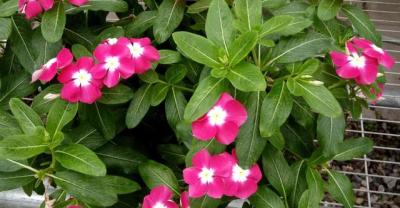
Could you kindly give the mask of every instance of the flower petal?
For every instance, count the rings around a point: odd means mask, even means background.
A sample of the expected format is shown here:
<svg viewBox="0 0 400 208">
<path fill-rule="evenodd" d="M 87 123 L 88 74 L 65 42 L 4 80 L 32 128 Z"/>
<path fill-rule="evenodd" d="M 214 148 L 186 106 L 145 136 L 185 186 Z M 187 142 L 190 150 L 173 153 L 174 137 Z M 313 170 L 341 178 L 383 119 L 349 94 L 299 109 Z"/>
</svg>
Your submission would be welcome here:
<svg viewBox="0 0 400 208">
<path fill-rule="evenodd" d="M 230 100 L 232 101 L 229 101 L 225 104 L 224 109 L 227 111 L 228 115 L 227 120 L 235 122 L 238 126 L 240 126 L 245 123 L 245 122 L 247 119 L 247 112 L 244 106 L 239 102 L 235 100 Z"/>
<path fill-rule="evenodd" d="M 106 57 L 110 56 L 111 47 L 108 45 L 105 44 L 101 44 L 97 46 L 94 51 L 93 54 L 97 61 L 102 62 L 104 62 L 106 58 Z"/>
<path fill-rule="evenodd" d="M 204 117 L 197 120 L 192 123 L 192 130 L 193 136 L 200 140 L 205 140 L 203 141 L 209 140 L 217 135 L 217 127 L 215 126 L 210 125 L 210 124 L 206 115 Z"/>
<path fill-rule="evenodd" d="M 112 71 L 114 72 L 108 71 L 106 75 L 103 80 L 104 85 L 105 85 L 109 88 L 111 88 L 115 86 L 119 83 L 120 75 L 118 71 Z"/>
<path fill-rule="evenodd" d="M 37 16 L 38 15 L 43 12 L 42 8 L 38 2 L 34 1 L 31 1 L 27 3 L 25 10 L 26 18 L 28 19 L 32 19 L 32 18 Z"/>
<path fill-rule="evenodd" d="M 211 157 L 209 164 L 209 167 L 215 170 L 215 175 L 221 177 L 227 177 L 229 176 L 233 166 L 234 162 L 234 161 L 233 157 L 229 154 L 225 152 Z"/>
<path fill-rule="evenodd" d="M 202 184 L 200 181 L 194 184 L 190 185 L 189 186 L 189 196 L 192 198 L 199 198 L 203 196 L 207 193 L 208 185 L 206 184 Z"/>
<path fill-rule="evenodd" d="M 192 165 L 200 169 L 204 167 L 208 167 L 210 163 L 211 156 L 207 150 L 208 149 L 202 149 L 195 154 L 192 159 Z"/>
<path fill-rule="evenodd" d="M 42 68 L 44 69 L 43 72 L 39 78 L 39 80 L 46 82 L 48 82 L 52 80 L 55 76 L 57 72 L 56 63 L 49 65 L 49 68 Z"/>
<path fill-rule="evenodd" d="M 199 172 L 199 169 L 197 168 L 191 167 L 189 168 L 185 168 L 183 171 L 183 176 L 185 183 L 189 184 L 189 185 L 198 183 L 200 180 L 198 176 Z"/>
<path fill-rule="evenodd" d="M 57 55 L 57 68 L 61 69 L 66 67 L 67 66 L 72 63 L 73 59 L 73 56 L 70 50 L 66 48 L 63 48 Z"/>
<path fill-rule="evenodd" d="M 364 85 L 369 85 L 373 83 L 377 79 L 378 69 L 378 64 L 375 59 L 367 58 L 366 64 L 364 68 L 365 69 L 360 70 L 360 76 L 356 78 L 356 82 L 359 84 Z"/>
<path fill-rule="evenodd" d="M 134 70 L 133 64 L 133 60 L 129 58 L 124 58 L 120 60 L 120 66 L 118 70 L 120 74 L 120 75 L 123 79 L 127 79 L 133 75 L 135 71 Z"/>
<path fill-rule="evenodd" d="M 73 75 L 77 70 L 77 68 L 75 64 L 72 64 L 63 69 L 58 77 L 58 81 L 62 83 L 66 83 L 70 81 L 71 81 Z"/>
<path fill-rule="evenodd" d="M 70 4 L 77 6 L 80 6 L 85 4 L 89 1 L 87 0 L 68 0 Z"/>
<path fill-rule="evenodd" d="M 65 84 L 61 90 L 61 98 L 68 101 L 69 102 L 75 102 L 79 101 L 80 93 L 80 87 L 77 87 L 73 82 L 69 82 Z"/>
<path fill-rule="evenodd" d="M 47 11 L 52 8 L 54 4 L 54 0 L 38 0 L 41 5 L 45 11 Z"/>
<path fill-rule="evenodd" d="M 241 184 L 240 183 L 238 190 L 235 195 L 238 198 L 242 199 L 246 199 L 248 198 L 256 192 L 258 187 L 257 188 L 257 183 L 251 180 L 249 180 Z"/>
<path fill-rule="evenodd" d="M 217 141 L 221 143 L 222 144 L 228 145 L 232 143 L 235 139 L 239 132 L 239 128 L 237 124 L 231 121 L 227 121 L 226 123 L 221 126 L 218 127 L 218 129 L 216 137 Z"/>
<path fill-rule="evenodd" d="M 330 54 L 331 58 L 333 62 L 336 66 L 340 67 L 348 63 L 349 62 L 348 59 L 348 55 L 345 54 L 340 52 L 332 51 Z"/>
<path fill-rule="evenodd" d="M 167 186 L 161 185 L 162 186 L 158 186 L 152 189 L 150 194 L 153 199 L 157 199 L 157 201 L 161 201 L 162 202 L 170 200 L 172 198 L 173 194 L 172 192 Z"/>
<path fill-rule="evenodd" d="M 101 93 L 99 88 L 95 86 L 91 85 L 88 85 L 84 87 L 81 87 L 80 101 L 84 103 L 91 104 L 95 102 L 95 101 L 101 97 Z"/>
<path fill-rule="evenodd" d="M 395 61 L 391 55 L 385 51 L 384 53 L 379 60 L 379 63 L 384 66 L 384 67 L 388 69 L 392 69 L 395 63 Z"/>
<path fill-rule="evenodd" d="M 218 199 L 222 197 L 225 191 L 225 185 L 222 178 L 218 177 L 214 177 L 214 181 L 208 185 L 208 190 L 207 195 L 213 198 L 217 198 Z"/>
<path fill-rule="evenodd" d="M 35 82 L 36 81 L 37 81 L 44 71 L 43 66 L 41 69 L 35 70 L 32 74 L 31 83 Z"/>
<path fill-rule="evenodd" d="M 94 64 L 94 60 L 90 57 L 82 57 L 77 60 L 77 65 L 78 69 L 85 69 L 89 71 L 93 66 Z"/>
<path fill-rule="evenodd" d="M 337 69 L 336 72 L 339 77 L 346 79 L 353 79 L 359 76 L 360 74 L 360 69 L 354 67 L 349 63 Z"/>
<path fill-rule="evenodd" d="M 225 104 L 229 101 L 234 100 L 232 96 L 228 93 L 224 92 L 225 93 L 222 93 L 219 99 L 215 105 L 215 106 L 219 105 L 217 106 L 225 106 Z"/>
</svg>

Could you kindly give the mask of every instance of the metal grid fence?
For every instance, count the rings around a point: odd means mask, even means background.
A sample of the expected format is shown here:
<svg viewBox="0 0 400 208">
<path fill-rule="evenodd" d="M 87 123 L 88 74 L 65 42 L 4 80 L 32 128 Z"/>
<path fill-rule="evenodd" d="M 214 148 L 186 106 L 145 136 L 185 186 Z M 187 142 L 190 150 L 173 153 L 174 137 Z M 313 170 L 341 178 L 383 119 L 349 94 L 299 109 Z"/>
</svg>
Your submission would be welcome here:
<svg viewBox="0 0 400 208">
<path fill-rule="evenodd" d="M 357 5 L 364 9 L 376 25 L 378 31 L 383 34 L 384 48 L 392 54 L 396 60 L 396 64 L 393 70 L 386 72 L 387 82 L 382 100 L 376 105 L 370 105 L 368 109 L 363 112 L 362 116 L 359 120 L 349 119 L 348 126 L 346 131 L 347 137 L 369 137 L 373 139 L 375 143 L 373 151 L 369 154 L 345 163 L 333 163 L 331 167 L 349 176 L 353 184 L 356 197 L 356 207 L 365 208 L 400 208 L 400 97 L 400 0 L 344 0 L 348 3 Z M 328 198 L 320 205 L 323 207 L 342 207 L 342 205 L 334 202 Z M 341 15 L 339 19 L 347 19 Z"/>
</svg>

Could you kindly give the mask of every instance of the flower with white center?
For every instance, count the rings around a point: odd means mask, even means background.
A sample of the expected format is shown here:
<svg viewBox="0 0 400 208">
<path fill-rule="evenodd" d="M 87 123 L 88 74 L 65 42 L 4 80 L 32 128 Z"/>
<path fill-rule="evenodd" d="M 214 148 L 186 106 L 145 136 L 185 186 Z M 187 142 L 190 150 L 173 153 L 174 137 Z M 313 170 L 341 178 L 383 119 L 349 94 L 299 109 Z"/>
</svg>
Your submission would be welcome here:
<svg viewBox="0 0 400 208">
<path fill-rule="evenodd" d="M 160 57 L 159 53 L 156 48 L 152 46 L 151 40 L 148 38 L 131 38 L 128 44 L 126 44 L 126 48 L 128 49 L 130 58 L 131 58 L 134 63 L 134 69 L 135 73 L 140 74 L 142 74 L 151 69 L 152 65 L 153 62 L 157 61 L 161 58 Z"/>
<path fill-rule="evenodd" d="M 86 69 L 82 69 L 77 72 L 74 73 L 72 77 L 74 80 L 74 84 L 78 87 L 82 86 L 83 87 L 84 87 L 89 85 L 91 80 L 92 80 L 92 75 L 85 70 Z"/>
<path fill-rule="evenodd" d="M 112 45 L 116 44 L 118 41 L 118 39 L 116 38 L 109 38 L 106 40 L 107 44 Z"/>
<path fill-rule="evenodd" d="M 215 138 L 219 142 L 223 144 L 227 145 L 232 143 L 236 137 L 239 131 L 239 127 L 244 124 L 247 118 L 247 114 L 246 110 L 242 104 L 236 100 L 231 97 L 228 93 L 223 93 L 220 98 L 214 106 L 203 116 L 197 120 L 192 123 L 192 131 L 195 138 L 206 141 Z"/>
<path fill-rule="evenodd" d="M 143 55 L 144 51 L 144 48 L 139 44 L 141 43 L 131 43 L 133 44 L 128 44 L 128 46 L 130 53 L 133 58 L 139 58 Z"/>
<path fill-rule="evenodd" d="M 163 203 L 159 202 L 158 202 L 153 206 L 151 207 L 153 208 L 167 208 Z"/>
<path fill-rule="evenodd" d="M 144 197 L 142 208 L 179 208 L 177 204 L 171 200 L 173 196 L 173 194 L 171 190 L 167 187 L 163 185 L 155 187 L 151 190 L 150 194 Z"/>
<path fill-rule="evenodd" d="M 366 59 L 364 56 L 360 56 L 356 53 L 353 53 L 352 56 L 349 56 L 348 59 L 350 63 L 351 66 L 359 69 L 363 69 L 365 67 L 366 63 Z"/>
<path fill-rule="evenodd" d="M 250 170 L 246 169 L 243 169 L 237 164 L 233 166 L 232 173 L 232 179 L 233 181 L 242 183 L 247 181 L 247 178 L 250 174 Z"/>
<path fill-rule="evenodd" d="M 201 183 L 205 184 L 212 183 L 213 181 L 214 174 L 214 170 L 209 168 L 202 168 L 201 172 L 198 175 L 199 179 L 200 177 Z"/>
<path fill-rule="evenodd" d="M 57 55 L 56 57 L 49 60 L 39 69 L 33 72 L 32 77 L 32 82 L 39 80 L 43 82 L 47 82 L 52 80 L 56 75 L 57 74 L 57 70 L 62 69 L 71 64 L 73 60 L 73 56 L 69 49 L 63 48 Z"/>
<path fill-rule="evenodd" d="M 388 69 L 392 69 L 395 63 L 395 61 L 391 55 L 380 47 L 368 40 L 363 38 L 353 38 L 352 41 L 356 46 L 362 49 L 362 53 L 369 57 L 376 59 L 378 63 L 382 65 L 386 68 Z"/>
<path fill-rule="evenodd" d="M 119 57 L 107 57 L 105 61 L 105 65 L 106 69 L 112 72 L 113 72 L 120 66 Z"/>
<path fill-rule="evenodd" d="M 383 49 L 379 47 L 374 44 L 371 45 L 372 49 L 373 49 L 381 54 L 384 54 L 384 50 Z"/>
</svg>

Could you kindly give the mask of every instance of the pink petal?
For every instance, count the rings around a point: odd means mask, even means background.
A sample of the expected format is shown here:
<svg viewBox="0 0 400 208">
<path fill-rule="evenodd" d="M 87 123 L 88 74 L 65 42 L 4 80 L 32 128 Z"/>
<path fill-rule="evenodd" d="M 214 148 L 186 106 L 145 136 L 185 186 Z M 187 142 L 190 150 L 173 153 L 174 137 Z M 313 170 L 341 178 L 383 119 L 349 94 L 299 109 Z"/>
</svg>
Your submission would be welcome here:
<svg viewBox="0 0 400 208">
<path fill-rule="evenodd" d="M 129 58 L 124 58 L 120 60 L 120 66 L 118 70 L 120 74 L 120 75 L 123 79 L 127 79 L 133 75 L 135 71 L 134 72 L 133 60 Z"/>
<path fill-rule="evenodd" d="M 193 122 L 192 125 L 192 130 L 193 136 L 200 140 L 206 141 L 211 139 L 216 136 L 217 132 L 217 127 L 215 126 L 210 125 L 207 116 L 203 116 L 203 118 L 197 119 L 199 120 Z"/>
<path fill-rule="evenodd" d="M 226 123 L 221 126 L 218 127 L 217 135 L 216 137 L 217 141 L 221 143 L 222 144 L 228 145 L 232 143 L 235 139 L 238 134 L 239 130 L 239 128 L 237 124 L 231 121 L 227 121 Z"/>
<path fill-rule="evenodd" d="M 195 154 L 192 159 L 192 165 L 200 169 L 204 167 L 208 167 L 211 159 L 212 158 L 207 149 L 202 149 Z"/>
<path fill-rule="evenodd" d="M 151 68 L 151 62 L 148 60 L 144 58 L 139 58 L 137 59 L 132 59 L 133 61 L 134 66 L 135 70 L 136 73 L 141 74 L 145 73 L 147 71 Z"/>
<path fill-rule="evenodd" d="M 65 84 L 65 83 L 69 82 L 72 78 L 73 74 L 77 71 L 77 68 L 75 64 L 72 64 L 63 69 L 58 77 L 58 81 Z"/>
<path fill-rule="evenodd" d="M 77 65 L 78 69 L 84 69 L 88 70 L 92 68 L 94 64 L 94 60 L 90 57 L 82 57 L 77 60 Z"/>
<path fill-rule="evenodd" d="M 213 198 L 217 198 L 218 199 L 222 197 L 225 191 L 225 185 L 222 178 L 218 177 L 214 177 L 214 181 L 208 185 L 208 190 L 207 195 Z"/>
<path fill-rule="evenodd" d="M 95 86 L 91 85 L 88 85 L 84 87 L 81 87 L 80 96 L 80 101 L 84 103 L 91 104 L 95 102 L 95 101 L 101 97 L 101 92 L 99 88 Z"/>
<path fill-rule="evenodd" d="M 47 11 L 52 8 L 54 4 L 54 0 L 38 0 L 42 6 L 45 11 Z"/>
<path fill-rule="evenodd" d="M 38 15 L 43 11 L 42 8 L 38 2 L 34 1 L 31 1 L 27 3 L 25 10 L 26 18 L 29 19 L 30 19 L 37 16 Z"/>
<path fill-rule="evenodd" d="M 61 69 L 66 67 L 67 66 L 72 63 L 73 59 L 73 56 L 70 50 L 66 48 L 63 48 L 57 55 L 57 68 Z"/>
<path fill-rule="evenodd" d="M 198 183 L 200 180 L 198 176 L 200 170 L 197 168 L 191 167 L 189 168 L 185 168 L 183 171 L 183 178 L 185 182 L 185 183 L 189 184 L 189 185 Z"/>
<path fill-rule="evenodd" d="M 17 11 L 22 12 L 24 8 L 26 3 L 27 3 L 27 0 L 18 0 L 18 6 L 19 10 Z"/>
<path fill-rule="evenodd" d="M 106 76 L 108 71 L 105 68 L 104 64 L 97 64 L 93 66 L 90 71 L 91 71 L 91 73 L 95 79 L 102 79 Z"/>
<path fill-rule="evenodd" d="M 163 202 L 163 204 L 168 208 L 179 208 L 179 207 L 175 202 L 169 201 Z"/>
<path fill-rule="evenodd" d="M 341 77 L 341 78 L 348 79 L 352 79 L 358 77 L 360 75 L 360 71 L 359 69 L 352 66 L 351 65 L 350 63 L 347 64 L 341 67 L 336 70 L 337 75 Z"/>
<path fill-rule="evenodd" d="M 128 57 L 130 56 L 130 52 L 128 48 L 127 49 L 126 45 L 122 44 L 114 44 L 116 45 L 112 45 L 111 48 L 110 52 L 110 56 L 124 57 Z"/>
<path fill-rule="evenodd" d="M 93 54 L 97 61 L 102 62 L 104 62 L 106 58 L 106 57 L 110 56 L 111 46 L 105 44 L 101 44 L 97 46 L 94 51 Z"/>
<path fill-rule="evenodd" d="M 229 180 L 228 178 L 225 184 L 225 190 L 224 194 L 228 196 L 235 196 L 238 191 L 239 187 L 239 183 L 237 183 L 233 181 L 229 178 Z"/>
<path fill-rule="evenodd" d="M 360 76 L 356 78 L 356 82 L 359 84 L 364 85 L 368 85 L 372 84 L 376 80 L 378 72 L 378 64 L 375 59 L 367 58 L 365 68 L 360 70 Z"/>
<path fill-rule="evenodd" d="M 89 1 L 87 0 L 68 0 L 70 4 L 77 6 L 80 6 L 85 4 Z"/>
<path fill-rule="evenodd" d="M 253 180 L 257 182 L 259 182 L 262 178 L 262 174 L 259 166 L 257 165 L 259 164 L 254 164 L 250 169 L 250 176 L 249 174 L 248 178 Z"/>
<path fill-rule="evenodd" d="M 353 44 L 351 42 L 347 42 L 346 44 L 346 48 L 350 54 L 355 53 L 357 53 L 357 51 Z"/>
<path fill-rule="evenodd" d="M 224 177 L 228 177 L 230 174 L 233 167 L 234 162 L 233 157 L 229 154 L 225 152 L 214 156 L 210 159 L 209 167 L 215 170 L 215 175 L 217 176 Z"/>
<path fill-rule="evenodd" d="M 120 76 L 118 71 L 112 71 L 114 72 L 109 71 L 108 72 L 104 78 L 103 81 L 104 85 L 105 85 L 109 88 L 111 88 L 115 86 L 119 83 Z"/>
<path fill-rule="evenodd" d="M 144 54 L 143 52 L 144 58 L 150 59 L 148 60 L 152 61 L 158 61 L 160 59 L 160 55 L 157 49 L 151 46 L 145 46 L 144 49 Z"/>
<path fill-rule="evenodd" d="M 157 201 L 163 201 L 161 202 L 167 201 L 171 199 L 173 195 L 172 191 L 167 187 L 163 185 L 159 186 L 158 186 L 152 189 L 150 193 L 152 199 L 157 199 Z"/>
<path fill-rule="evenodd" d="M 395 61 L 391 55 L 389 53 L 385 52 L 384 53 L 379 60 L 379 63 L 384 66 L 384 67 L 388 69 L 392 69 L 395 63 Z"/>
<path fill-rule="evenodd" d="M 229 101 L 234 100 L 232 96 L 228 93 L 224 92 L 225 93 L 222 93 L 219 99 L 215 105 L 215 106 L 219 105 L 217 106 L 225 106 L 225 104 Z"/>
<path fill-rule="evenodd" d="M 379 59 L 382 55 L 381 53 L 377 51 L 372 48 L 368 48 L 364 50 L 363 53 L 364 54 L 372 58 L 374 58 Z"/>
<path fill-rule="evenodd" d="M 332 60 L 335 65 L 340 67 L 348 63 L 349 62 L 348 59 L 348 55 L 345 54 L 340 52 L 332 51 L 330 54 Z"/>
<path fill-rule="evenodd" d="M 189 196 L 192 198 L 199 198 L 203 196 L 207 193 L 208 186 L 207 184 L 203 184 L 199 181 L 200 182 L 190 185 L 189 186 Z"/>
<path fill-rule="evenodd" d="M 36 81 L 37 81 L 44 71 L 43 66 L 42 68 L 37 70 L 33 72 L 31 80 L 31 83 L 35 82 Z"/>
<path fill-rule="evenodd" d="M 352 41 L 354 44 L 355 45 L 360 48 L 363 49 L 365 49 L 370 48 L 373 43 L 370 41 L 363 38 L 353 38 Z"/>
<path fill-rule="evenodd" d="M 61 90 L 61 98 L 68 101 L 69 102 L 76 102 L 79 100 L 80 92 L 80 87 L 75 86 L 73 82 L 69 82 L 65 84 Z"/>
<path fill-rule="evenodd" d="M 248 198 L 256 192 L 258 188 L 257 183 L 251 180 L 248 180 L 242 184 L 240 184 L 238 189 L 235 195 L 238 198 L 242 199 L 246 199 Z"/>
<path fill-rule="evenodd" d="M 152 204 L 150 199 L 149 196 L 146 196 L 144 199 L 143 203 L 142 208 L 152 208 Z"/>
<path fill-rule="evenodd" d="M 131 38 L 131 42 L 134 43 L 138 43 L 142 46 L 143 46 L 151 45 L 151 40 L 149 38 L 145 37 L 146 38 Z"/>
<path fill-rule="evenodd" d="M 227 120 L 235 122 L 238 126 L 240 126 L 245 123 L 245 122 L 247 119 L 247 112 L 244 106 L 239 102 L 235 100 L 230 100 L 232 101 L 229 101 L 225 104 L 224 109 L 227 111 L 228 115 Z"/>
<path fill-rule="evenodd" d="M 55 76 L 57 72 L 56 63 L 52 64 L 51 64 L 49 68 L 42 68 L 44 69 L 43 72 L 39 78 L 39 80 L 46 82 L 48 82 L 52 80 Z"/>
<path fill-rule="evenodd" d="M 190 208 L 190 203 L 188 194 L 185 190 L 185 192 L 181 193 L 180 200 L 180 204 L 182 208 Z"/>
</svg>

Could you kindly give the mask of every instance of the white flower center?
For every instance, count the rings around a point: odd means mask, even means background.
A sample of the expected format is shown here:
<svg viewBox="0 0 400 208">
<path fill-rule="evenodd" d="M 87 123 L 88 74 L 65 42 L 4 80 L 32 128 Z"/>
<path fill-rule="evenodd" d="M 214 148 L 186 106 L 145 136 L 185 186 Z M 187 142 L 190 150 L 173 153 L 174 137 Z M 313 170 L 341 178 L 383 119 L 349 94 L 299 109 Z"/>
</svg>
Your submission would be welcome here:
<svg viewBox="0 0 400 208">
<path fill-rule="evenodd" d="M 57 59 L 55 58 L 53 58 L 49 60 L 44 66 L 45 69 L 49 69 L 51 66 L 52 65 L 57 62 Z"/>
<path fill-rule="evenodd" d="M 131 55 L 133 58 L 137 58 L 141 57 L 144 52 L 144 48 L 138 43 L 132 43 L 134 44 L 129 44 L 128 47 L 130 51 Z"/>
<path fill-rule="evenodd" d="M 106 69 L 112 72 L 116 70 L 120 65 L 119 58 L 117 57 L 113 57 L 113 56 L 111 57 L 107 57 L 105 61 L 105 65 Z"/>
<path fill-rule="evenodd" d="M 210 125 L 215 126 L 220 126 L 224 124 L 227 116 L 228 115 L 226 111 L 221 107 L 219 106 L 215 106 L 209 111 L 207 115 L 209 120 Z"/>
<path fill-rule="evenodd" d="M 109 38 L 108 37 L 107 42 L 109 45 L 113 45 L 117 43 L 118 41 L 118 39 L 116 38 Z"/>
<path fill-rule="evenodd" d="M 74 73 L 72 77 L 74 80 L 74 84 L 77 86 L 82 86 L 84 87 L 90 84 L 90 82 L 92 79 L 92 75 L 85 70 L 83 69 L 82 69 L 77 72 Z"/>
<path fill-rule="evenodd" d="M 379 47 L 374 44 L 372 44 L 371 47 L 376 51 L 382 54 L 384 53 L 384 50 L 383 49 Z"/>
<path fill-rule="evenodd" d="M 234 182 L 238 182 L 242 183 L 247 181 L 247 178 L 250 174 L 250 170 L 246 169 L 246 170 L 243 169 L 237 164 L 233 167 L 232 172 L 232 179 Z"/>
<path fill-rule="evenodd" d="M 348 59 L 350 62 L 351 66 L 359 69 L 363 69 L 365 67 L 366 63 L 366 58 L 364 56 L 360 56 L 356 53 L 353 53 L 352 56 L 349 56 Z"/>
<path fill-rule="evenodd" d="M 214 174 L 214 170 L 212 169 L 206 168 L 202 168 L 202 170 L 198 175 L 198 176 L 200 179 L 202 184 L 212 183 L 213 181 Z"/>
<path fill-rule="evenodd" d="M 154 206 L 151 207 L 154 208 L 167 208 L 167 206 L 166 206 L 162 203 L 161 202 L 157 202 Z"/>
</svg>

